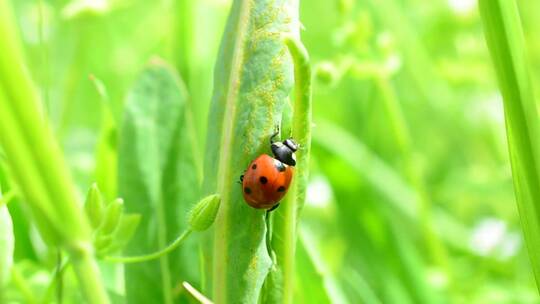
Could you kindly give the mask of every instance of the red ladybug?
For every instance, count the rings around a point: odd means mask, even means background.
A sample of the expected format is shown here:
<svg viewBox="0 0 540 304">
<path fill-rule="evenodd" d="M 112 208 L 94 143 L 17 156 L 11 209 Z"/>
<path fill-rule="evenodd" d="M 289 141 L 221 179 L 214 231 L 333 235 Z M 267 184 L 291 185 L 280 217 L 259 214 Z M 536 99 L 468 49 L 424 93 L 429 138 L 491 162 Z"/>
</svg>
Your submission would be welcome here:
<svg viewBox="0 0 540 304">
<path fill-rule="evenodd" d="M 251 207 L 259 209 L 268 209 L 271 211 L 278 207 L 280 201 L 286 193 L 292 180 L 296 163 L 295 153 L 298 147 L 293 139 L 287 139 L 282 142 L 274 142 L 274 138 L 278 135 L 278 131 L 272 135 L 270 140 L 273 157 L 265 154 L 261 155 L 251 162 L 244 174 L 240 178 L 242 185 L 242 190 L 244 199 Z"/>
</svg>

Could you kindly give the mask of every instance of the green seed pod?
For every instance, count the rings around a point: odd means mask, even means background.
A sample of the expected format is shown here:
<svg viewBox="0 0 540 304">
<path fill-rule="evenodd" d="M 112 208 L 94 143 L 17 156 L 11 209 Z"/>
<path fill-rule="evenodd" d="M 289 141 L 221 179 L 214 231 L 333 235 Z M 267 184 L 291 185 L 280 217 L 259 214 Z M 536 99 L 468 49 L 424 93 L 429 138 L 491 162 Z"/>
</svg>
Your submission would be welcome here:
<svg viewBox="0 0 540 304">
<path fill-rule="evenodd" d="M 109 235 L 113 233 L 119 225 L 121 221 L 124 206 L 123 199 L 117 198 L 108 205 L 106 210 L 105 217 L 99 232 L 102 235 Z"/>
<path fill-rule="evenodd" d="M 221 199 L 218 194 L 214 194 L 205 197 L 198 202 L 192 209 L 189 214 L 189 224 L 192 230 L 197 231 L 203 231 L 207 229 L 212 225 L 215 220 L 220 205 Z"/>
<path fill-rule="evenodd" d="M 91 224 L 94 229 L 98 227 L 101 223 L 103 219 L 104 213 L 104 209 L 105 209 L 101 193 L 96 184 L 94 183 L 89 190 L 86 199 L 84 207 L 85 212 Z"/>
</svg>

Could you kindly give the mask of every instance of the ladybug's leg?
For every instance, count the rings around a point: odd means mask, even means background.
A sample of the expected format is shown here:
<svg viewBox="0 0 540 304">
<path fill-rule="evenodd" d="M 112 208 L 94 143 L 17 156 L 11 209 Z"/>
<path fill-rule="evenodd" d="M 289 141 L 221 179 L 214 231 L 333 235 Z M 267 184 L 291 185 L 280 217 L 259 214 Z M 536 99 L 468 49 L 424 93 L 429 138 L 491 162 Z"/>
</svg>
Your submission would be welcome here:
<svg viewBox="0 0 540 304">
<path fill-rule="evenodd" d="M 278 208 L 280 204 L 280 203 L 277 204 L 272 207 L 272 208 L 267 211 L 268 212 L 270 212 Z"/>
<path fill-rule="evenodd" d="M 279 125 L 277 125 L 274 133 L 271 135 L 270 140 L 270 144 L 273 144 L 275 141 L 275 137 L 277 137 L 277 134 L 278 136 L 280 130 L 279 129 Z"/>
<path fill-rule="evenodd" d="M 238 183 L 241 184 L 242 184 L 244 177 L 244 175 L 241 175 L 239 180 Z"/>
</svg>

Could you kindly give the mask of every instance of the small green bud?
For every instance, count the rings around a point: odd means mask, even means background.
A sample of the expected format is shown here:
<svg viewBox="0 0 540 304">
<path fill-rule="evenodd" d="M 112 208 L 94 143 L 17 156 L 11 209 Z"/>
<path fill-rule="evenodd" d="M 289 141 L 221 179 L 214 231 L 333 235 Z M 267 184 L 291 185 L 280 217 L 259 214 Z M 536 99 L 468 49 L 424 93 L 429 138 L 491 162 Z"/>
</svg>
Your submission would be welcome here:
<svg viewBox="0 0 540 304">
<path fill-rule="evenodd" d="M 325 61 L 320 63 L 316 66 L 315 73 L 316 79 L 323 84 L 327 85 L 331 85 L 335 83 L 339 78 L 339 73 L 336 67 L 333 63 Z"/>
<path fill-rule="evenodd" d="M 136 230 L 139 224 L 141 217 L 139 214 L 126 214 L 128 215 L 123 215 L 120 223 L 114 234 L 112 235 L 98 237 L 98 239 L 103 241 L 109 239 L 112 241 L 106 244 L 106 246 L 101 248 L 98 252 L 98 256 L 104 256 L 114 252 L 120 251 L 129 242 Z M 101 242 L 100 245 L 104 245 Z"/>
<path fill-rule="evenodd" d="M 104 220 L 102 225 L 100 229 L 100 234 L 105 235 L 109 235 L 113 233 L 119 225 L 121 221 L 123 210 L 124 204 L 122 199 L 118 198 L 110 203 L 107 207 Z"/>
<path fill-rule="evenodd" d="M 99 255 L 103 255 L 103 253 L 107 251 L 109 247 L 113 244 L 113 237 L 110 235 L 101 235 L 96 238 L 94 242 L 94 248 L 97 254 Z"/>
<path fill-rule="evenodd" d="M 137 214 L 128 214 L 123 216 L 119 225 L 114 234 L 113 250 L 117 250 L 120 249 L 126 245 L 130 240 L 133 236 L 139 224 L 141 219 L 141 215 Z"/>
<path fill-rule="evenodd" d="M 105 209 L 101 193 L 96 184 L 94 183 L 89 190 L 86 199 L 84 206 L 85 212 L 91 224 L 94 229 L 98 227 L 103 219 L 104 213 L 104 209 Z"/>
<path fill-rule="evenodd" d="M 212 225 L 215 220 L 220 205 L 221 199 L 218 194 L 214 194 L 205 197 L 198 202 L 191 210 L 189 214 L 189 224 L 192 230 L 197 231 L 203 231 L 207 229 Z"/>
</svg>

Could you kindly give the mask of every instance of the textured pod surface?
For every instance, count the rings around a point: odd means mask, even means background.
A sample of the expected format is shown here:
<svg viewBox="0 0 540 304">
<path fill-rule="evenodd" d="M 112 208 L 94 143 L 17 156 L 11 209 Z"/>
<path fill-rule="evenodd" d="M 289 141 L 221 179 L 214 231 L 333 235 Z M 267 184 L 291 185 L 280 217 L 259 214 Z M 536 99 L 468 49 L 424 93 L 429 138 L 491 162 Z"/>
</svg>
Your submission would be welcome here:
<svg viewBox="0 0 540 304">
<path fill-rule="evenodd" d="M 290 1 L 270 1 L 266 0 L 248 1 L 236 0 L 233 4 L 224 35 L 215 71 L 214 92 L 209 119 L 205 171 L 204 189 L 206 193 L 219 193 L 223 198 L 215 225 L 214 235 L 213 300 L 217 303 L 256 303 L 263 283 L 271 265 L 265 241 L 265 230 L 264 211 L 251 208 L 243 201 L 241 189 L 236 182 L 249 163 L 263 152 L 269 153 L 269 137 L 281 119 L 282 112 L 293 83 L 292 64 L 286 48 L 281 39 L 282 35 L 289 32 L 298 25 L 298 21 L 289 15 L 293 8 Z"/>
<path fill-rule="evenodd" d="M 197 231 L 203 231 L 207 229 L 214 223 L 217 213 L 219 209 L 220 201 L 220 196 L 215 194 L 203 198 L 194 206 L 190 212 L 188 221 L 192 230 Z"/>
</svg>

